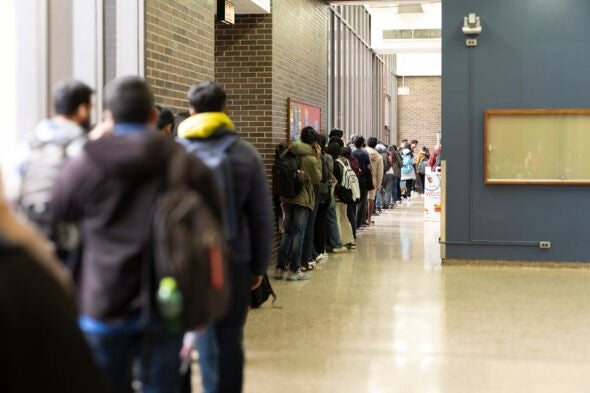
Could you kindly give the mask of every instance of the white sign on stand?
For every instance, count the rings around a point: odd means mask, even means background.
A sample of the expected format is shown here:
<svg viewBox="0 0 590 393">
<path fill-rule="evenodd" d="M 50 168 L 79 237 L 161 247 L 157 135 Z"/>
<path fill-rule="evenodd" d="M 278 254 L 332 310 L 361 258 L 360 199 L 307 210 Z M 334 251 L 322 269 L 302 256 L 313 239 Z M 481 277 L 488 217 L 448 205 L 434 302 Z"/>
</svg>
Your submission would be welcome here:
<svg viewBox="0 0 590 393">
<path fill-rule="evenodd" d="M 440 222 L 441 212 L 441 197 L 442 193 L 441 184 L 441 175 L 440 171 L 433 172 L 430 167 L 427 166 L 425 171 L 424 192 L 424 220 L 430 222 Z"/>
</svg>

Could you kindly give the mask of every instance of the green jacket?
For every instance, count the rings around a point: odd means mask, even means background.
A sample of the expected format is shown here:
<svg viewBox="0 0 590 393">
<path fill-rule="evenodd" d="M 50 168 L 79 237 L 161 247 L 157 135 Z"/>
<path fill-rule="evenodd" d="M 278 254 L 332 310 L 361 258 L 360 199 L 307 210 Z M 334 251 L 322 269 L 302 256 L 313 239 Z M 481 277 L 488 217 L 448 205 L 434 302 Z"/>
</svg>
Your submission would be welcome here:
<svg viewBox="0 0 590 393">
<path fill-rule="evenodd" d="M 315 203 L 315 194 L 313 185 L 321 183 L 322 176 L 321 161 L 316 156 L 311 146 L 302 142 L 297 141 L 292 143 L 287 150 L 301 157 L 301 161 L 302 169 L 305 175 L 305 181 L 303 189 L 296 197 L 291 199 L 281 198 L 283 202 L 302 206 L 313 210 Z"/>
</svg>

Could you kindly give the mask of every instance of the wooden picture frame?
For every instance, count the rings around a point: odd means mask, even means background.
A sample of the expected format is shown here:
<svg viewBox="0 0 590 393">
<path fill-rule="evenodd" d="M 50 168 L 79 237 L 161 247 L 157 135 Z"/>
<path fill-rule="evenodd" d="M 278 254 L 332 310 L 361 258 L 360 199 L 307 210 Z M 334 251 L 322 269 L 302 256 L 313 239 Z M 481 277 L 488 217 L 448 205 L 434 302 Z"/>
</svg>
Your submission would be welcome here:
<svg viewBox="0 0 590 393">
<path fill-rule="evenodd" d="M 590 162 L 587 158 L 587 151 L 590 146 L 590 109 L 530 109 L 526 110 L 486 110 L 485 115 L 484 146 L 484 180 L 486 184 L 530 184 L 569 185 L 590 184 Z"/>
</svg>

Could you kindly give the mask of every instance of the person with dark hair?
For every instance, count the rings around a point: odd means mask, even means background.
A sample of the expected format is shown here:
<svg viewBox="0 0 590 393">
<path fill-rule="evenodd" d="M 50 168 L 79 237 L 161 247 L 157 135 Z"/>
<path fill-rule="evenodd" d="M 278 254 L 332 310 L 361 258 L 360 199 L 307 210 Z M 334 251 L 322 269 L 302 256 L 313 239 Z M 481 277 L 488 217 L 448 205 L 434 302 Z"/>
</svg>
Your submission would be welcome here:
<svg viewBox="0 0 590 393">
<path fill-rule="evenodd" d="M 350 146 L 347 146 L 342 149 L 342 155 L 348 162 L 350 166 L 359 180 L 360 184 L 361 172 L 359 167 L 359 163 L 355 156 L 352 154 L 352 150 Z M 357 223 L 356 216 L 358 202 L 354 202 L 347 205 L 347 216 L 350 222 L 352 229 L 354 239 L 356 240 Z"/>
<path fill-rule="evenodd" d="M 173 129 L 172 134 L 171 136 L 176 137 L 178 136 L 178 128 L 181 123 L 185 120 L 190 117 L 190 113 L 187 111 L 183 111 L 178 113 L 177 113 L 174 118 L 174 125 Z"/>
<path fill-rule="evenodd" d="M 256 148 L 238 135 L 231 119 L 227 116 L 226 93 L 222 86 L 213 82 L 203 82 L 194 85 L 189 89 L 188 96 L 191 116 L 179 126 L 179 137 L 187 148 L 206 146 L 210 149 L 223 150 L 229 167 L 233 194 L 224 209 L 231 210 L 238 222 L 235 234 L 228 234 L 228 242 L 230 254 L 231 278 L 230 286 L 232 290 L 229 309 L 222 317 L 198 335 L 197 344 L 205 392 L 241 392 L 243 381 L 244 355 L 243 348 L 243 330 L 245 326 L 251 291 L 261 285 L 262 279 L 271 261 L 273 226 L 271 196 L 262 159 Z"/>
<path fill-rule="evenodd" d="M 320 183 L 322 178 L 321 148 L 318 144 L 318 135 L 312 127 L 306 127 L 301 130 L 301 141 L 292 142 L 287 151 L 301 157 L 301 169 L 305 178 L 303 189 L 296 197 L 290 199 L 281 197 L 285 213 L 285 230 L 282 235 L 279 250 L 277 265 L 275 271 L 275 279 L 291 281 L 309 280 L 309 276 L 301 271 L 301 262 L 304 238 L 310 213 L 315 208 L 315 192 L 313 186 Z"/>
<path fill-rule="evenodd" d="M 29 220 L 38 226 L 43 233 L 54 243 L 58 256 L 65 262 L 77 245 L 77 229 L 71 225 L 56 224 L 53 217 L 53 213 L 49 208 L 49 198 L 58 173 L 67 160 L 79 155 L 87 139 L 90 123 L 92 105 L 91 101 L 93 90 L 83 82 L 77 81 L 66 81 L 57 85 L 53 92 L 55 117 L 40 122 L 28 138 L 27 145 L 24 149 L 22 162 L 20 166 L 21 186 L 18 198 L 18 204 Z"/>
<path fill-rule="evenodd" d="M 278 233 L 283 233 L 284 229 L 284 214 L 283 210 L 282 205 L 278 191 L 273 186 L 272 197 L 274 209 L 275 220 L 277 224 L 278 228 Z M 283 153 L 287 150 L 288 146 L 286 143 L 280 143 L 275 146 L 274 159 L 275 163 L 279 160 Z"/>
<path fill-rule="evenodd" d="M 392 201 L 392 208 L 397 202 L 401 201 L 401 188 L 400 184 L 401 178 L 401 172 L 402 162 L 400 154 L 398 152 L 397 146 L 393 145 L 389 147 L 389 152 L 392 158 L 393 179 L 393 183 L 391 191 Z"/>
<path fill-rule="evenodd" d="M 376 137 L 370 137 L 367 142 L 368 147 L 366 149 L 369 155 L 371 167 L 372 178 L 372 182 L 374 186 L 374 189 L 368 192 L 368 198 L 367 225 L 372 224 L 371 218 L 375 208 L 376 195 L 380 192 L 383 178 L 383 160 L 381 154 L 375 150 L 378 142 Z"/>
<path fill-rule="evenodd" d="M 93 352 L 95 360 L 107 374 L 116 392 L 131 392 L 132 365 L 135 360 L 141 360 L 141 381 L 144 391 L 178 392 L 181 384 L 179 353 L 184 335 L 165 330 L 157 309 L 145 293 L 145 288 L 157 288 L 156 278 L 143 266 L 153 261 L 153 246 L 148 239 L 153 222 L 154 207 L 166 184 L 169 165 L 173 156 L 192 169 L 180 181 L 187 187 L 198 192 L 215 217 L 220 219 L 219 198 L 212 173 L 201 161 L 187 154 L 171 138 L 155 134 L 149 125 L 155 122 L 157 115 L 151 90 L 144 79 L 133 76 L 114 79 L 105 87 L 105 107 L 115 124 L 111 135 L 86 144 L 80 156 L 67 162 L 60 174 L 54 187 L 51 204 L 57 219 L 80 223 L 84 243 L 79 262 L 79 323 Z M 146 321 L 147 314 L 153 317 Z"/>
<path fill-rule="evenodd" d="M 343 245 L 352 249 L 356 249 L 356 243 L 354 235 L 353 236 L 352 226 L 347 216 L 347 210 L 348 206 L 345 202 L 338 199 L 335 194 L 335 209 L 336 223 L 340 240 Z M 342 147 L 337 143 L 328 144 L 327 152 L 330 154 L 334 161 L 334 170 L 335 184 L 342 184 L 345 165 L 349 165 L 346 159 L 342 155 Z"/>
<path fill-rule="evenodd" d="M 362 136 L 358 136 L 354 141 L 355 148 L 352 153 L 359 162 L 359 168 L 361 175 L 359 178 L 360 199 L 357 205 L 356 220 L 356 224 L 357 230 L 369 224 L 366 221 L 368 205 L 367 199 L 369 191 L 375 189 L 372 181 L 371 164 L 369 155 L 363 147 L 365 144 L 365 138 Z"/>
<path fill-rule="evenodd" d="M 171 109 L 157 105 L 156 106 L 158 113 L 157 121 L 156 125 L 157 129 L 161 134 L 166 135 L 172 136 L 173 131 L 175 122 L 174 115 Z"/>
</svg>

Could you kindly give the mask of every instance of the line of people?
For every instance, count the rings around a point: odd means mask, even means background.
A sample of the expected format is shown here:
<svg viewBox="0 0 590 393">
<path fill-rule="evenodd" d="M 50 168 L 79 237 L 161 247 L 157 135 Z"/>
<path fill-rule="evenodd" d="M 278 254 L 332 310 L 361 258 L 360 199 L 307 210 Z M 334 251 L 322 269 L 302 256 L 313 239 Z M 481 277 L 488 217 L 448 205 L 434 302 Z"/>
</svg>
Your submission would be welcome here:
<svg viewBox="0 0 590 393">
<path fill-rule="evenodd" d="M 154 269 L 154 208 L 171 183 L 170 165 L 180 162 L 186 169 L 175 181 L 199 194 L 203 203 L 220 225 L 228 210 L 234 210 L 237 220 L 236 236 L 228 240 L 230 272 L 227 279 L 231 294 L 225 315 L 206 326 L 191 326 L 196 332 L 204 392 L 241 392 L 244 365 L 243 336 L 251 290 L 259 286 L 270 263 L 273 228 L 271 197 L 261 156 L 253 146 L 239 137 L 227 113 L 226 94 L 222 87 L 212 82 L 197 83 L 188 90 L 189 117 L 176 126 L 180 144 L 169 136 L 174 128 L 170 111 L 156 107 L 152 92 L 144 79 L 131 76 L 115 79 L 105 87 L 105 121 L 89 132 L 93 90 L 84 83 L 73 81 L 60 84 L 54 92 L 55 116 L 41 123 L 28 141 L 19 170 L 22 176 L 21 192 L 17 203 L 23 215 L 38 226 L 70 271 L 66 274 L 41 235 L 28 236 L 26 231 L 0 227 L 0 244 L 2 279 L 24 277 L 12 267 L 23 257 L 10 250 L 24 248 L 46 273 L 36 278 L 47 281 L 39 287 L 39 304 L 55 308 L 51 302 L 70 302 L 61 306 L 66 337 L 46 328 L 56 317 L 29 307 L 21 311 L 33 314 L 9 321 L 25 336 L 29 326 L 21 325 L 27 320 L 39 327 L 39 347 L 24 345 L 31 336 L 18 341 L 19 347 L 2 344 L 2 353 L 9 359 L 47 359 L 46 364 L 15 362 L 15 367 L 23 367 L 2 381 L 12 391 L 131 392 L 133 380 L 139 382 L 143 392 L 190 392 L 190 372 L 180 373 L 193 344 L 182 331 L 168 331 L 158 303 L 158 284 Z M 191 152 L 191 145 L 205 143 L 214 147 L 230 136 L 233 142 L 225 148 L 234 193 L 231 204 L 220 197 L 217 173 Z M 54 372 L 37 385 L 20 377 L 24 370 L 33 370 L 37 381 L 46 369 Z M 0 305 L 3 316 L 14 317 L 5 301 L 13 296 L 1 287 Z M 72 305 L 72 281 L 75 285 L 77 312 Z M 0 207 L 0 221 L 13 214 Z M 50 356 L 57 356 L 58 364 L 51 365 Z M 65 371 L 72 374 L 72 382 L 68 384 Z"/>
<path fill-rule="evenodd" d="M 301 158 L 301 171 L 305 178 L 303 189 L 293 199 L 274 195 L 275 210 L 282 234 L 274 277 L 278 280 L 304 281 L 310 278 L 307 272 L 314 270 L 315 264 L 328 257 L 328 252 L 341 253 L 355 249 L 357 233 L 374 223 L 371 216 L 380 214 L 383 209 L 391 209 L 403 200 L 409 198 L 416 189 L 416 179 L 422 191 L 426 166 L 437 166 L 436 156 L 440 157 L 440 146 L 436 149 L 432 158 L 427 148 L 423 146 L 416 159 L 413 152 L 419 142 L 413 139 L 410 144 L 404 139 L 398 150 L 395 145 L 387 146 L 372 136 L 367 140 L 362 136 L 355 136 L 345 145 L 344 132 L 339 129 L 331 129 L 328 142 L 324 135 L 318 134 L 314 128 L 308 126 L 302 129 L 298 138 L 288 146 L 279 143 L 275 151 L 275 160 L 279 160 L 289 153 Z M 337 192 L 338 188 L 348 187 L 346 173 L 353 172 L 358 185 L 358 198 L 351 199 Z"/>
</svg>

